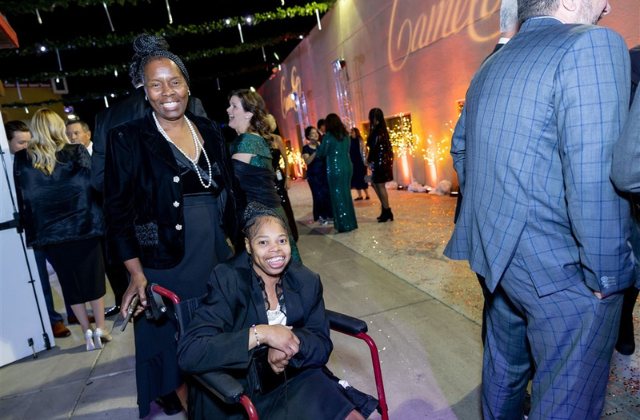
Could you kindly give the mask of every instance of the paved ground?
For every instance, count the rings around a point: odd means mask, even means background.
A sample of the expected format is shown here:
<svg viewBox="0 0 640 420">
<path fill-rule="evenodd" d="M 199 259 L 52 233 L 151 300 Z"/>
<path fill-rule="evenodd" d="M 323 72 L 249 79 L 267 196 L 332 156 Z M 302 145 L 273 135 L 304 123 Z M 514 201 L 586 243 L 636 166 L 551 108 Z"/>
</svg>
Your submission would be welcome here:
<svg viewBox="0 0 640 420">
<path fill-rule="evenodd" d="M 320 227 L 308 222 L 311 217 L 310 195 L 305 182 L 295 182 L 290 193 L 301 231 L 300 250 L 304 263 L 322 275 L 327 307 L 361 317 L 368 322 L 371 334 L 378 343 L 392 419 L 478 419 L 481 352 L 479 323 L 482 301 L 477 282 L 464 263 L 453 262 L 442 257 L 442 250 L 450 234 L 454 199 L 401 191 L 391 191 L 391 202 L 395 217 L 395 222 L 378 224 L 375 219 L 379 212 L 377 200 L 357 202 L 356 209 L 360 228 L 353 232 L 336 235 L 330 227 Z M 112 420 L 137 418 L 132 327 L 122 334 L 114 329 L 114 340 L 101 351 L 85 352 L 80 327 L 72 327 L 72 337 L 57 340 L 53 350 L 40 353 L 37 359 L 26 358 L 0 369 L 0 419 L 81 419 L 108 418 Z M 640 419 L 640 357 L 637 353 L 627 358 L 615 353 L 604 419 Z M 374 392 L 366 347 L 352 340 L 335 335 L 335 350 L 330 361 L 331 369 L 354 385 L 370 393 Z M 155 406 L 149 418 L 160 419 L 167 417 Z M 637 307 L 635 317 L 636 331 L 640 330 Z M 113 302 L 110 292 L 106 301 Z"/>
</svg>

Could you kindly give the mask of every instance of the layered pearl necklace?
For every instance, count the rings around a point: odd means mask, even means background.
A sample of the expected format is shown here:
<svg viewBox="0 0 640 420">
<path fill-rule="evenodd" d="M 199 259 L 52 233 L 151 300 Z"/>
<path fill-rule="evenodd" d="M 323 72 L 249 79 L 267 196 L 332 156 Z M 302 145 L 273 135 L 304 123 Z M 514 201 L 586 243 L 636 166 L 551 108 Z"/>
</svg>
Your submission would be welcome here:
<svg viewBox="0 0 640 420">
<path fill-rule="evenodd" d="M 193 139 L 195 151 L 195 158 L 192 159 L 189 155 L 173 142 L 161 126 L 154 112 L 153 111 L 152 115 L 158 130 L 163 137 L 170 143 L 176 147 L 178 151 L 188 159 L 192 164 L 202 186 L 206 189 L 210 188 L 213 182 L 212 171 L 212 167 L 210 161 L 206 152 L 200 143 L 198 137 L 192 124 L 189 119 L 185 116 L 184 117 Z M 201 170 L 197 163 L 201 151 L 205 158 L 208 168 L 208 172 L 209 180 L 207 185 L 205 183 L 200 172 Z"/>
</svg>

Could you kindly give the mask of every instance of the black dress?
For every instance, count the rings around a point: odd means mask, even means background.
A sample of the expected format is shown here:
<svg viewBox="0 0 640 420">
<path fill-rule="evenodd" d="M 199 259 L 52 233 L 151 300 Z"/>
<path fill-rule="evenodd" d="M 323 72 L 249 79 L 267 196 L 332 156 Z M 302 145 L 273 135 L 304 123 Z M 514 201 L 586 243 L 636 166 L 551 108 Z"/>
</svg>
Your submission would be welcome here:
<svg viewBox="0 0 640 420">
<path fill-rule="evenodd" d="M 393 180 L 393 149 L 387 134 L 379 131 L 374 131 L 368 136 L 367 145 L 369 149 L 368 161 L 372 166 L 372 183 L 378 184 L 388 182 Z"/>
<path fill-rule="evenodd" d="M 14 175 L 20 218 L 26 233 L 27 245 L 41 249 L 56 271 L 61 285 L 64 299 L 68 305 L 79 304 L 98 299 L 105 295 L 105 273 L 100 240 L 103 234 L 104 226 L 102 212 L 95 200 L 91 184 L 91 158 L 84 146 L 69 144 L 56 153 L 56 164 L 52 174 L 48 176 L 34 167 L 26 149 L 15 154 Z"/>
<path fill-rule="evenodd" d="M 278 195 L 279 195 L 282 207 L 284 209 L 292 236 L 297 243 L 299 236 L 293 211 L 286 187 L 286 176 L 280 167 L 280 162 L 282 155 L 279 148 L 271 148 L 272 162 L 276 178 L 275 182 Z"/>
<path fill-rule="evenodd" d="M 353 171 L 351 182 L 351 189 L 364 190 L 368 188 L 368 184 L 365 180 L 365 177 L 367 168 L 364 162 L 360 145 L 361 145 L 361 138 L 350 138 L 350 158 L 352 163 Z"/>
<path fill-rule="evenodd" d="M 316 157 L 312 162 L 308 164 L 306 174 L 308 183 L 312 194 L 313 202 L 313 216 L 315 222 L 320 218 L 327 219 L 333 217 L 326 170 L 326 163 L 325 159 Z M 305 145 L 302 150 L 302 154 L 313 155 L 317 149 L 313 149 L 309 145 Z"/>
<path fill-rule="evenodd" d="M 174 291 L 182 301 L 206 295 L 206 281 L 217 264 L 226 260 L 231 256 L 231 250 L 225 241 L 225 235 L 219 223 L 211 223 L 219 218 L 219 206 L 217 196 L 202 187 L 193 169 L 181 165 L 183 182 L 185 245 L 184 257 L 177 266 L 167 269 L 158 269 L 144 268 L 144 272 L 149 284 L 155 283 Z M 168 304 L 169 313 L 161 322 L 149 321 L 143 316 L 137 318 L 134 324 L 136 352 L 136 377 L 138 385 L 138 400 L 141 418 L 145 416 L 145 407 L 158 396 L 166 395 L 173 391 L 183 382 L 182 375 L 178 367 L 176 356 L 177 347 L 176 338 L 177 331 L 172 310 Z M 202 154 L 198 163 L 201 168 L 207 167 Z"/>
</svg>

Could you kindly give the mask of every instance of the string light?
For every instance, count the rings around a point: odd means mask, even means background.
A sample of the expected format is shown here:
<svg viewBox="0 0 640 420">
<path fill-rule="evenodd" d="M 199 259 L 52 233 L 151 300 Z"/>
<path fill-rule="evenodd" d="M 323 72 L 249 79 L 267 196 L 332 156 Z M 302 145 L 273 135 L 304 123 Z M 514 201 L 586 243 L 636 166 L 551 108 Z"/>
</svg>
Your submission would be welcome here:
<svg viewBox="0 0 640 420">
<path fill-rule="evenodd" d="M 244 43 L 243 33 L 242 32 L 242 27 L 240 23 L 238 23 L 237 26 L 239 31 L 240 39 L 241 43 Z"/>
<path fill-rule="evenodd" d="M 110 15 L 106 2 L 102 2 L 102 4 L 104 8 L 111 30 L 111 32 L 115 32 L 115 31 Z"/>
<path fill-rule="evenodd" d="M 279 7 L 273 11 L 253 13 L 251 17 L 251 24 L 256 25 L 267 22 L 284 20 L 299 17 L 312 16 L 317 13 L 326 13 L 336 1 L 329 0 L 323 2 L 315 1 L 305 5 L 289 7 L 285 9 Z M 244 17 L 228 17 L 228 18 L 196 24 L 180 25 L 168 25 L 152 33 L 156 35 L 161 35 L 168 39 L 182 36 L 206 35 L 215 32 L 220 32 L 237 23 L 246 21 Z M 102 48 L 123 45 L 130 45 L 138 33 L 131 32 L 126 34 L 113 34 L 98 37 L 90 36 L 82 36 L 74 38 L 73 42 L 65 41 L 56 46 L 56 41 L 45 43 L 51 47 L 57 46 L 61 51 L 82 48 Z M 39 45 L 34 47 L 22 46 L 18 51 L 8 50 L 0 51 L 0 57 L 28 56 L 34 54 Z M 11 12 L 16 13 L 21 11 L 20 4 L 34 2 L 14 2 L 4 13 Z M 94 0 L 84 0 L 77 5 L 84 6 Z M 64 6 L 63 0 L 56 0 L 56 6 Z M 33 6 L 27 10 L 33 12 Z"/>
<path fill-rule="evenodd" d="M 169 20 L 169 24 L 173 24 L 173 20 L 170 7 L 169 2 L 168 0 L 165 0 L 166 6 L 167 11 Z"/>
</svg>

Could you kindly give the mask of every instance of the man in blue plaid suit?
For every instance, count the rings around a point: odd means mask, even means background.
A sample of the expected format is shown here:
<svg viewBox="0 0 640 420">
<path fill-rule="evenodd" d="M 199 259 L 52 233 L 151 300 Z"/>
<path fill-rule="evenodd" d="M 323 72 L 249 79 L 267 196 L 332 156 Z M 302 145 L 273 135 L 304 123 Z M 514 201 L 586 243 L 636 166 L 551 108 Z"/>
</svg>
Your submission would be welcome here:
<svg viewBox="0 0 640 420">
<path fill-rule="evenodd" d="M 627 118 L 629 98 L 629 57 L 625 43 L 616 32 L 593 25 L 611 8 L 607 0 L 519 0 L 520 31 L 496 54 L 489 58 L 475 75 L 467 93 L 463 112 L 453 135 L 451 151 L 463 195 L 461 212 L 445 254 L 452 259 L 468 259 L 471 269 L 486 280 L 487 335 L 483 363 L 482 408 L 485 419 L 522 419 L 526 382 L 532 377 L 531 419 L 599 419 L 603 407 L 611 357 L 618 329 L 622 291 L 632 283 L 633 263 L 628 241 L 631 227 L 628 204 L 616 192 L 609 178 L 612 148 Z"/>
</svg>

